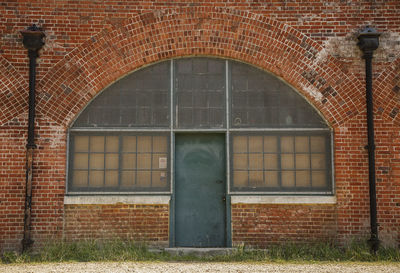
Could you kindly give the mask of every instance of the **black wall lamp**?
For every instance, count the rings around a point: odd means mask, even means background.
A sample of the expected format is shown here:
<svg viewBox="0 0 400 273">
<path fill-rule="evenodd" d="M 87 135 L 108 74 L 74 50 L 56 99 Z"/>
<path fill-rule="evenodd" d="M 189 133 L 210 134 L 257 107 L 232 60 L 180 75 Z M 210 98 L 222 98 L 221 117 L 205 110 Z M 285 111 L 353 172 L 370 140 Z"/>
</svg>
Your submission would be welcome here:
<svg viewBox="0 0 400 273">
<path fill-rule="evenodd" d="M 375 154 L 374 131 L 373 105 L 372 84 L 372 63 L 373 53 L 379 46 L 379 37 L 381 34 L 371 27 L 367 27 L 359 33 L 358 38 L 359 42 L 358 43 L 359 48 L 363 51 L 363 58 L 365 59 L 366 85 L 367 120 L 368 142 L 367 149 L 368 147 L 369 175 L 369 184 L 370 206 L 370 213 L 371 235 L 369 241 L 371 249 L 375 254 L 379 247 L 379 240 L 378 233 L 377 212 L 376 189 L 375 164 Z"/>
<path fill-rule="evenodd" d="M 36 147 L 34 140 L 35 120 L 35 91 L 37 59 L 39 55 L 39 50 L 43 47 L 44 43 L 43 39 L 45 35 L 43 31 L 35 25 L 33 25 L 25 30 L 21 31 L 23 38 L 23 44 L 26 49 L 28 49 L 29 65 L 29 103 L 28 126 L 28 135 L 26 149 L 27 147 L 26 156 L 26 189 L 25 198 L 24 221 L 24 231 L 22 243 L 22 251 L 25 251 L 31 247 L 34 241 L 31 238 L 31 219 L 32 197 L 33 162 L 33 154 Z"/>
</svg>

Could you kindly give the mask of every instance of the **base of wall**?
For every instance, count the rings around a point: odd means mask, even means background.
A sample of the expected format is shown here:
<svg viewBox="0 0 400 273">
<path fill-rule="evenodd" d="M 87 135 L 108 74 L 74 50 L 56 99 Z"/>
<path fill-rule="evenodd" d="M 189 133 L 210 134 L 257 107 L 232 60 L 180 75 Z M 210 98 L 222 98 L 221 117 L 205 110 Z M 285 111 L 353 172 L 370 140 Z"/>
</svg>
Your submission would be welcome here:
<svg viewBox="0 0 400 273">
<path fill-rule="evenodd" d="M 167 246 L 169 240 L 168 236 L 169 232 L 168 228 L 169 220 L 169 205 L 129 204 L 103 204 L 101 205 L 65 205 L 64 220 L 64 240 L 69 241 L 96 239 L 111 239 L 115 238 L 128 239 L 143 242 L 149 245 L 162 245 Z"/>
<path fill-rule="evenodd" d="M 336 206 L 328 204 L 308 205 L 289 205 L 267 204 L 232 204 L 232 245 L 237 246 L 244 245 L 256 248 L 265 248 L 272 244 L 293 243 L 305 243 L 337 240 L 337 219 Z"/>
</svg>

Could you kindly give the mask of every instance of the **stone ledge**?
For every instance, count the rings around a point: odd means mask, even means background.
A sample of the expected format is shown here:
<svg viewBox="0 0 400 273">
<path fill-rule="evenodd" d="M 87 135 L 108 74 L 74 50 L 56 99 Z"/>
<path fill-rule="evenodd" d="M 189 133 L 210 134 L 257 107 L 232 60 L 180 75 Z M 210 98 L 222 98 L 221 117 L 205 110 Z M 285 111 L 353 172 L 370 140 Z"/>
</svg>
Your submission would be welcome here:
<svg viewBox="0 0 400 273">
<path fill-rule="evenodd" d="M 142 195 L 124 196 L 120 196 L 112 195 L 108 196 L 102 195 L 91 195 L 85 196 L 79 195 L 81 196 L 64 196 L 64 205 L 68 205 L 91 204 L 169 204 L 171 196 L 167 195 L 147 196 Z"/>
<path fill-rule="evenodd" d="M 238 195 L 232 195 L 231 198 L 231 204 L 336 204 L 337 200 L 336 201 L 336 196 L 260 196 Z"/>
</svg>

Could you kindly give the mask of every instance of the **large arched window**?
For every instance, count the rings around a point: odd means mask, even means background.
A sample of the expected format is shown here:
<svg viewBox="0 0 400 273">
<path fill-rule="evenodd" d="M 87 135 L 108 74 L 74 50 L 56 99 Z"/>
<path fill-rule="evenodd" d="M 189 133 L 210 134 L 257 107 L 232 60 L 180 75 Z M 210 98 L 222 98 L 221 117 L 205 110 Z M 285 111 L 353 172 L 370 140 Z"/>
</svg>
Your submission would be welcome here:
<svg viewBox="0 0 400 273">
<path fill-rule="evenodd" d="M 171 192 L 174 170 L 179 167 L 174 165 L 174 135 L 185 132 L 199 133 L 217 133 L 226 135 L 226 162 L 228 189 L 230 193 L 256 192 L 270 194 L 304 193 L 332 194 L 331 161 L 331 130 L 313 107 L 290 86 L 273 75 L 243 63 L 229 60 L 209 58 L 185 58 L 158 63 L 131 74 L 113 84 L 96 97 L 80 115 L 70 129 L 68 192 L 162 192 Z"/>
</svg>

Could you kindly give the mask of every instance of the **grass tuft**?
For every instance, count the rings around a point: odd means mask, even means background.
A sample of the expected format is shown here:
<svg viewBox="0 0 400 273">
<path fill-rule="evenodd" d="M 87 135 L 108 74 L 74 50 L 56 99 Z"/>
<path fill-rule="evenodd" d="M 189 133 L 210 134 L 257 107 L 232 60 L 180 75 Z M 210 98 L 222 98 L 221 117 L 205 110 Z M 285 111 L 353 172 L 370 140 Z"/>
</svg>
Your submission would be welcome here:
<svg viewBox="0 0 400 273">
<path fill-rule="evenodd" d="M 27 252 L 22 254 L 18 254 L 14 252 L 6 252 L 1 255 L 1 263 L 20 263 L 43 262 L 69 262 L 73 261 L 78 262 L 101 261 L 174 261 L 241 262 L 311 262 L 315 261 L 319 262 L 323 261 L 336 262 L 334 261 L 347 262 L 400 262 L 400 249 L 386 248 L 381 247 L 376 255 L 370 254 L 368 243 L 360 242 L 355 242 L 344 248 L 339 247 L 329 243 L 307 244 L 298 244 L 276 245 L 264 250 L 246 249 L 244 246 L 238 247 L 229 255 L 212 256 L 204 256 L 200 257 L 192 255 L 174 256 L 164 251 L 158 252 L 151 252 L 144 244 L 131 241 L 116 240 L 110 241 L 106 241 L 88 240 L 90 241 L 70 242 L 55 242 L 49 243 L 36 252 Z"/>
</svg>

